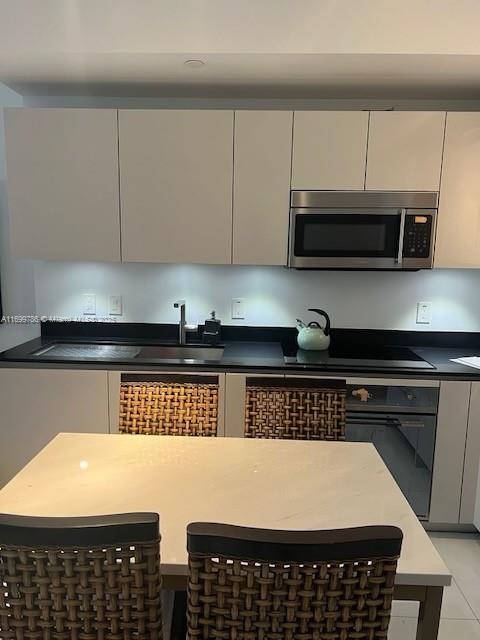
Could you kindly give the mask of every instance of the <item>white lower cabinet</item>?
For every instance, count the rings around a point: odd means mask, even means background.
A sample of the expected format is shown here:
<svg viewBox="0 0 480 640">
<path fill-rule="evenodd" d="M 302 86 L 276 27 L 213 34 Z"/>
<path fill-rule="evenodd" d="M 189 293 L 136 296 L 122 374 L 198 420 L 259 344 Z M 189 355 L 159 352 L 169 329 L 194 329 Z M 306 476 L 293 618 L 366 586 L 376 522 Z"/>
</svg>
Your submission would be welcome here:
<svg viewBox="0 0 480 640">
<path fill-rule="evenodd" d="M 465 452 L 465 458 L 460 515 L 460 524 L 469 524 L 474 523 L 476 527 L 480 530 L 480 475 L 479 471 L 480 461 L 480 382 L 472 382 L 471 386 L 471 390 L 468 425 Z"/>
<path fill-rule="evenodd" d="M 7 368 L 0 371 L 0 486 L 4 485 L 18 472 L 53 438 L 61 432 L 108 433 L 108 387 L 106 371 L 30 369 L 19 369 Z"/>
<path fill-rule="evenodd" d="M 244 437 L 245 408 L 246 392 L 246 382 L 247 376 L 244 374 L 233 374 L 228 373 L 226 377 L 225 389 L 226 393 L 225 416 L 226 431 L 225 434 L 228 437 Z"/>
<path fill-rule="evenodd" d="M 245 437 L 246 392 L 247 382 L 254 380 L 258 382 L 285 378 L 283 375 L 261 375 L 231 374 L 226 374 L 225 389 L 225 435 L 228 437 Z"/>
<path fill-rule="evenodd" d="M 469 410 L 471 382 L 446 381 L 441 383 L 440 388 L 433 476 L 430 515 L 429 520 L 434 523 L 449 524 L 458 524 L 460 517 L 460 508 L 464 470 L 465 450 L 469 417 Z"/>
</svg>

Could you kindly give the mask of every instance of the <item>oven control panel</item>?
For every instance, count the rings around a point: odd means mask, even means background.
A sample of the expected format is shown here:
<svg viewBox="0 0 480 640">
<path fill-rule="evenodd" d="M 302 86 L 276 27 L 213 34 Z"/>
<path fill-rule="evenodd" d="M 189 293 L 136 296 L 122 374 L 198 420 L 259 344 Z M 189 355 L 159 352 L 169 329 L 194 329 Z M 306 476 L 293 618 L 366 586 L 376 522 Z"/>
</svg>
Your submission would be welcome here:
<svg viewBox="0 0 480 640">
<path fill-rule="evenodd" d="M 403 254 L 404 258 L 428 258 L 430 254 L 432 233 L 433 219 L 431 215 L 421 214 L 408 214 L 405 219 Z"/>
</svg>

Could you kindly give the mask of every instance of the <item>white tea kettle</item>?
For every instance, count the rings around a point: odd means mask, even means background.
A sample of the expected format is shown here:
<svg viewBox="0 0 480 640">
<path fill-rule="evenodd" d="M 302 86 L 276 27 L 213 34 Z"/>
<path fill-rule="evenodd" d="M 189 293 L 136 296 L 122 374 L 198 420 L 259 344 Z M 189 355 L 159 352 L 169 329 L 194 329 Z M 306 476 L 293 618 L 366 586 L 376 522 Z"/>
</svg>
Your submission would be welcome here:
<svg viewBox="0 0 480 640">
<path fill-rule="evenodd" d="M 328 349 L 330 344 L 330 319 L 328 315 L 325 311 L 318 309 L 307 309 L 324 317 L 326 321 L 324 330 L 317 321 L 310 322 L 307 326 L 302 320 L 297 319 L 297 329 L 298 333 L 297 338 L 297 342 L 300 349 L 307 350 L 322 351 Z"/>
</svg>

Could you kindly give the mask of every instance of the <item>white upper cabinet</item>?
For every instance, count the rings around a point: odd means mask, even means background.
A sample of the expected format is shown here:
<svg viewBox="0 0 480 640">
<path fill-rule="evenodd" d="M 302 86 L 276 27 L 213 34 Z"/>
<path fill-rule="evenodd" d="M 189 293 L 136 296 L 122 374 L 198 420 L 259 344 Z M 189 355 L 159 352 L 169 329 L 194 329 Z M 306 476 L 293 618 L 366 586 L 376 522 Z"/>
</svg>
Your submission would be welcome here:
<svg viewBox="0 0 480 640">
<path fill-rule="evenodd" d="M 370 116 L 367 163 L 366 190 L 438 191 L 440 179 L 445 122 L 445 112 L 420 112 L 374 111 Z"/>
<path fill-rule="evenodd" d="M 122 244 L 123 261 L 142 261 L 149 262 L 226 264 L 231 263 L 232 251 L 233 111 L 190 110 L 119 110 L 120 185 Z"/>
<path fill-rule="evenodd" d="M 480 113 L 471 112 L 467 113 L 454 112 L 447 114 L 447 120 L 438 218 L 434 266 L 440 268 L 480 268 Z"/>
<path fill-rule="evenodd" d="M 368 123 L 368 112 L 336 111 L 295 111 L 294 117 L 293 157 L 292 164 L 292 189 L 331 190 L 364 190 Z"/>
<path fill-rule="evenodd" d="M 233 264 L 269 265 L 285 265 L 287 261 L 288 227 L 291 161 L 292 127 L 292 112 L 274 111 L 237 111 L 235 115 L 233 237 Z"/>
<path fill-rule="evenodd" d="M 12 249 L 16 257 L 53 260 L 120 261 L 120 232 L 119 213 L 117 111 L 108 109 L 74 109 L 14 108 L 6 110 L 5 121 L 8 196 L 11 229 Z"/>
</svg>

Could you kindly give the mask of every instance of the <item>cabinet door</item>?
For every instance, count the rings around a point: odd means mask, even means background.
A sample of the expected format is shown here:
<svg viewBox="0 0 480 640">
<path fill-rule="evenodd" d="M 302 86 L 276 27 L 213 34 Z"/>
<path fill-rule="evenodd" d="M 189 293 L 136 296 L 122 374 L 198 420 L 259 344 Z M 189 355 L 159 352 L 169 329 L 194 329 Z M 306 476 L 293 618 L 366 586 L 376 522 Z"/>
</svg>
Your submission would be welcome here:
<svg viewBox="0 0 480 640">
<path fill-rule="evenodd" d="M 434 266 L 438 268 L 480 268 L 480 170 L 479 166 L 480 150 L 480 113 L 447 113 L 447 119 L 437 229 Z"/>
<path fill-rule="evenodd" d="M 368 121 L 368 112 L 337 111 L 295 111 L 294 116 L 294 126 L 292 172 L 292 189 L 321 190 L 364 190 Z"/>
<path fill-rule="evenodd" d="M 108 398 L 107 371 L 54 370 L 37 369 L 0 369 L 0 486 L 6 483 L 19 471 L 54 437 L 61 432 L 108 433 Z"/>
<path fill-rule="evenodd" d="M 438 191 L 439 187 L 445 122 L 445 112 L 420 112 L 377 111 L 371 112 L 369 130 L 366 181 L 366 190 L 389 190 Z"/>
<path fill-rule="evenodd" d="M 286 377 L 282 375 L 273 375 L 251 376 L 244 374 L 227 373 L 225 383 L 225 435 L 228 437 L 245 437 L 245 422 L 247 385 L 248 379 L 255 378 L 256 381 L 262 380 L 266 381 L 274 379 L 282 379 Z"/>
<path fill-rule="evenodd" d="M 235 115 L 233 234 L 233 264 L 270 265 L 286 265 L 287 259 L 292 133 L 292 112 L 272 111 L 237 111 Z"/>
<path fill-rule="evenodd" d="M 233 115 L 232 111 L 186 110 L 120 110 L 119 115 L 119 131 L 121 199 L 122 256 L 124 261 L 145 261 L 149 262 L 226 264 L 231 263 L 232 239 Z"/>
<path fill-rule="evenodd" d="M 430 516 L 430 522 L 439 523 L 457 524 L 459 520 L 467 430 L 471 382 L 442 382 L 440 388 L 437 424 Z"/>
<path fill-rule="evenodd" d="M 14 108 L 7 109 L 5 118 L 8 198 L 11 221 L 12 249 L 17 257 L 37 259 L 95 261 L 120 261 L 120 228 L 119 213 L 117 111 L 107 109 L 32 109 Z"/>
<path fill-rule="evenodd" d="M 463 477 L 460 516 L 460 523 L 471 525 L 475 520 L 475 524 L 480 530 L 480 494 L 477 489 L 479 478 L 480 452 L 480 382 L 473 382 L 471 385 L 471 391 L 467 435 L 465 451 L 465 459 Z M 475 518 L 475 512 L 477 506 L 477 518 Z"/>
</svg>

